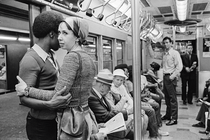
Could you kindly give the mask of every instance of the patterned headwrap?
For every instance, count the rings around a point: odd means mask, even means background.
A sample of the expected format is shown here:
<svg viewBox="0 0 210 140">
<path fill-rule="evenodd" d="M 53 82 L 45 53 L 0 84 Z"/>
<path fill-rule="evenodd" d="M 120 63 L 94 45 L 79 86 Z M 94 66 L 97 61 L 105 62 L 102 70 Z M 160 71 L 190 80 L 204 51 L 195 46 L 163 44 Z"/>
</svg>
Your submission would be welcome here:
<svg viewBox="0 0 210 140">
<path fill-rule="evenodd" d="M 79 45 L 87 44 L 86 43 L 86 39 L 88 35 L 89 31 L 89 27 L 87 22 L 81 18 L 75 17 L 69 17 L 64 20 L 64 21 L 66 24 L 68 29 L 73 31 L 74 35 L 79 39 Z"/>
</svg>

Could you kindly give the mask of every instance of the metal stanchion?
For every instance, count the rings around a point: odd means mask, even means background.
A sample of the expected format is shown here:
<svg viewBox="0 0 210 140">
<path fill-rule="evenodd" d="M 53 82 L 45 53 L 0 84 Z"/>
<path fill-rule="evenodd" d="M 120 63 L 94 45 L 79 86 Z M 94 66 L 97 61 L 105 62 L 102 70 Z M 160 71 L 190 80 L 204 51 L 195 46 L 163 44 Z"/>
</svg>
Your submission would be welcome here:
<svg viewBox="0 0 210 140">
<path fill-rule="evenodd" d="M 140 94 L 141 88 L 141 70 L 140 72 L 141 64 L 141 57 L 140 34 L 140 30 L 139 26 L 140 26 L 139 14 L 140 8 L 140 4 L 138 0 L 131 0 L 131 8 L 132 26 L 132 37 L 133 55 L 133 74 L 134 92 L 134 126 L 135 134 L 134 136 L 135 140 L 139 140 L 142 139 L 141 130 L 142 123 L 141 114 L 141 98 Z"/>
</svg>

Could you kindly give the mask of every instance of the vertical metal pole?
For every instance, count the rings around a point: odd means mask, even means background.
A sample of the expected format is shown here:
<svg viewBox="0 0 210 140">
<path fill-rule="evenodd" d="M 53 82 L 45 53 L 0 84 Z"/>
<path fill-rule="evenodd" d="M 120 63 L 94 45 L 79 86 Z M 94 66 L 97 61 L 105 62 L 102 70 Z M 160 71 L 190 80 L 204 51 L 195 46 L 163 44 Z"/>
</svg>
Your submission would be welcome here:
<svg viewBox="0 0 210 140">
<path fill-rule="evenodd" d="M 173 32 L 173 48 L 176 49 L 176 26 L 172 26 Z"/>
<path fill-rule="evenodd" d="M 141 130 L 142 123 L 141 118 L 141 98 L 140 94 L 141 88 L 141 75 L 140 71 L 141 65 L 141 57 L 140 34 L 140 27 L 139 29 L 140 22 L 139 17 L 140 5 L 139 0 L 131 0 L 131 9 L 132 27 L 132 37 L 133 55 L 133 74 L 134 92 L 134 126 L 135 134 L 134 136 L 135 140 L 139 140 L 142 139 Z"/>
</svg>

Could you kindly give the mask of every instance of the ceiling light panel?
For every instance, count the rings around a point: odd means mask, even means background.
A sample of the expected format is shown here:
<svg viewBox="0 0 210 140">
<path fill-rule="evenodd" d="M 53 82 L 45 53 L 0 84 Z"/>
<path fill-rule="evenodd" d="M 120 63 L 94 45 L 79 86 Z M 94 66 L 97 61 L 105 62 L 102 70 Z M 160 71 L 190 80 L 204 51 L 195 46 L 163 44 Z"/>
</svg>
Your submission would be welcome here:
<svg viewBox="0 0 210 140">
<path fill-rule="evenodd" d="M 187 9 L 188 5 L 186 4 L 188 4 L 188 0 L 176 0 L 177 15 L 179 20 L 182 21 L 186 20 L 187 14 Z"/>
<path fill-rule="evenodd" d="M 205 9 L 207 5 L 207 3 L 197 3 L 193 5 L 193 7 L 192 11 L 201 11 L 205 10 Z"/>
</svg>

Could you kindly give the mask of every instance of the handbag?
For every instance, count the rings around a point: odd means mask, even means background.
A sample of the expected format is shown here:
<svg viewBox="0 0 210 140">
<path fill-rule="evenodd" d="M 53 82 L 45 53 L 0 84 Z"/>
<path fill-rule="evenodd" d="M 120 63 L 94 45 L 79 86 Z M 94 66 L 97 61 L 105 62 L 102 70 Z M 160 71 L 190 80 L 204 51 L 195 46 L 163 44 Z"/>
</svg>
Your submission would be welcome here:
<svg viewBox="0 0 210 140">
<path fill-rule="evenodd" d="M 83 140 L 87 139 L 88 135 L 88 126 L 85 120 L 85 114 L 83 108 L 80 106 L 78 101 L 78 106 L 74 107 L 69 107 L 65 109 L 64 110 L 60 115 L 59 112 L 57 117 L 58 121 L 58 140 Z M 75 79 L 76 79 L 80 78 L 80 90 L 81 92 L 81 76 L 82 66 L 81 57 L 79 53 L 78 52 L 74 52 L 78 55 L 79 61 L 79 66 L 77 74 Z M 77 94 L 79 99 L 80 97 L 81 99 L 81 94 Z"/>
</svg>

